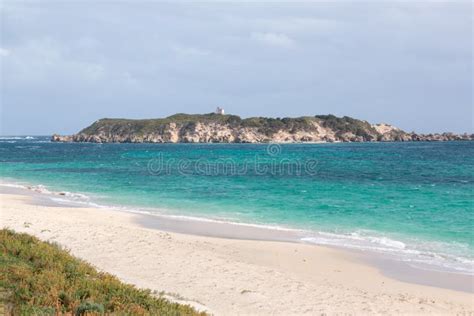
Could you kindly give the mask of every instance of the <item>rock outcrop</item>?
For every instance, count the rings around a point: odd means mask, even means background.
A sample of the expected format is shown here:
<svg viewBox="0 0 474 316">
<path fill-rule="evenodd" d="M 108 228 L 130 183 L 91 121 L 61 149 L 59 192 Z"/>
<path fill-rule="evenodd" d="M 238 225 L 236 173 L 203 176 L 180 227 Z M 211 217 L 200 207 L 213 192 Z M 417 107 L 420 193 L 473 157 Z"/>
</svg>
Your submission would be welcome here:
<svg viewBox="0 0 474 316">
<path fill-rule="evenodd" d="M 287 118 L 263 118 L 259 117 L 244 119 L 234 115 L 225 115 L 211 114 L 197 115 L 177 114 L 163 119 L 136 120 L 120 119 L 101 119 L 74 135 L 64 136 L 54 134 L 51 140 L 55 142 L 130 143 L 262 143 L 271 142 L 284 143 L 307 142 L 371 142 L 380 141 L 384 142 L 403 141 L 435 141 L 474 140 L 474 135 L 446 133 L 440 134 L 423 134 L 409 133 L 388 124 L 374 124 L 348 117 L 338 117 L 331 115 L 323 115 L 311 117 Z"/>
</svg>

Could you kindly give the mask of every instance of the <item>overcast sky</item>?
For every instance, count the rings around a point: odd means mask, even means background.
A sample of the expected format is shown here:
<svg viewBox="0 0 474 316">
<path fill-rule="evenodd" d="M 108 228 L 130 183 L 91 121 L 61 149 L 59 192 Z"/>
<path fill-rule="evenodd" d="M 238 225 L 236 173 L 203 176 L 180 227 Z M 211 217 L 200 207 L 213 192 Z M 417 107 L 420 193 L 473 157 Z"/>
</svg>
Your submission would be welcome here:
<svg viewBox="0 0 474 316">
<path fill-rule="evenodd" d="M 383 122 L 391 123 L 408 131 L 427 132 L 473 132 L 472 33 L 472 2 L 405 1 L 245 2 L 208 1 L 196 3 L 172 1 L 166 2 L 142 1 L 75 1 L 69 4 L 58 1 L 25 1 L 1 0 L 1 135 L 48 135 L 54 133 L 71 134 L 102 117 L 153 118 L 167 116 L 178 112 L 195 113 L 209 113 L 219 104 L 229 113 L 243 116 L 270 116 L 279 117 L 324 114 L 346 115 L 367 120 L 372 123 Z"/>
</svg>

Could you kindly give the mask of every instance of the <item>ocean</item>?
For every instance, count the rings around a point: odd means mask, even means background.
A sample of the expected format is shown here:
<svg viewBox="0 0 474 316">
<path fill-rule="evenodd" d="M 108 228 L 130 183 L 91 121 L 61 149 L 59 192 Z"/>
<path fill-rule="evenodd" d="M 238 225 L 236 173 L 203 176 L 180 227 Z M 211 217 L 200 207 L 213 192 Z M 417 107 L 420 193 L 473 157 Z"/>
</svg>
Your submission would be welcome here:
<svg viewBox="0 0 474 316">
<path fill-rule="evenodd" d="M 474 253 L 473 231 L 474 219 L 474 142 L 283 144 L 124 144 L 52 143 L 48 137 L 4 137 L 0 138 L 0 175 L 4 186 L 32 186 L 60 203 L 115 207 L 121 210 L 182 217 L 191 220 L 203 220 L 229 222 L 302 232 L 302 242 L 364 250 L 386 254 L 413 265 L 473 275 Z"/>
</svg>

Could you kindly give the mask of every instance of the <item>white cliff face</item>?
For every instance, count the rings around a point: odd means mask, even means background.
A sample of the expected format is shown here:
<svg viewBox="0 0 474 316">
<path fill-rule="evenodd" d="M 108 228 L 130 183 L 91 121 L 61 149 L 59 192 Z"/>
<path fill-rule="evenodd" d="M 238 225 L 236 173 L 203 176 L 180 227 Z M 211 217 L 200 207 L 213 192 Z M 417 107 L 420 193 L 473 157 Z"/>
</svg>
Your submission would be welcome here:
<svg viewBox="0 0 474 316">
<path fill-rule="evenodd" d="M 381 124 L 375 124 L 371 126 L 381 135 L 379 138 L 380 141 L 409 141 L 413 140 L 411 135 L 406 133 L 400 129 L 392 125 L 383 123 L 379 123 Z"/>
<path fill-rule="evenodd" d="M 169 127 L 164 134 L 164 138 L 165 142 L 170 142 L 174 143 L 179 141 L 180 139 L 180 129 L 177 125 L 176 123 L 171 123 L 170 122 Z"/>
<path fill-rule="evenodd" d="M 281 143 L 307 142 L 325 142 L 329 141 L 331 142 L 335 141 L 334 133 L 331 130 L 321 126 L 318 122 L 312 122 L 311 130 L 298 130 L 296 131 L 280 130 L 272 135 L 271 139 L 269 141 Z"/>
<path fill-rule="evenodd" d="M 380 124 L 373 124 L 372 126 L 378 133 L 382 134 L 382 135 L 391 133 L 395 131 L 396 132 L 402 131 L 400 129 L 396 127 L 389 124 L 382 123 Z"/>
<path fill-rule="evenodd" d="M 200 143 L 219 142 L 227 143 L 231 142 L 235 142 L 234 131 L 226 125 L 215 123 L 204 124 L 202 123 L 197 123 L 193 129 L 185 128 L 187 129 L 182 129 L 177 140 L 172 142 Z"/>
</svg>

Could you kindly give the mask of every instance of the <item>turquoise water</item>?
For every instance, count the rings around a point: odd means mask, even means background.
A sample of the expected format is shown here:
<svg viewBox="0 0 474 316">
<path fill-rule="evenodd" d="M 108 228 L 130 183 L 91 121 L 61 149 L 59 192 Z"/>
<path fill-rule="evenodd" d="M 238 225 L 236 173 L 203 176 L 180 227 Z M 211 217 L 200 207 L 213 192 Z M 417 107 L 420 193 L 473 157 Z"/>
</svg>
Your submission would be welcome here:
<svg viewBox="0 0 474 316">
<path fill-rule="evenodd" d="M 66 197 L 81 203 L 93 203 L 126 207 L 154 213 L 179 215 L 304 230 L 306 234 L 305 241 L 310 242 L 366 249 L 400 255 L 403 260 L 431 264 L 441 267 L 472 273 L 474 254 L 473 232 L 474 142 L 329 144 L 254 145 L 249 144 L 106 144 L 50 143 L 47 137 L 2 137 L 0 141 L 0 175 L 3 181 L 45 186 L 49 191 L 65 191 L 84 194 Z"/>
</svg>

